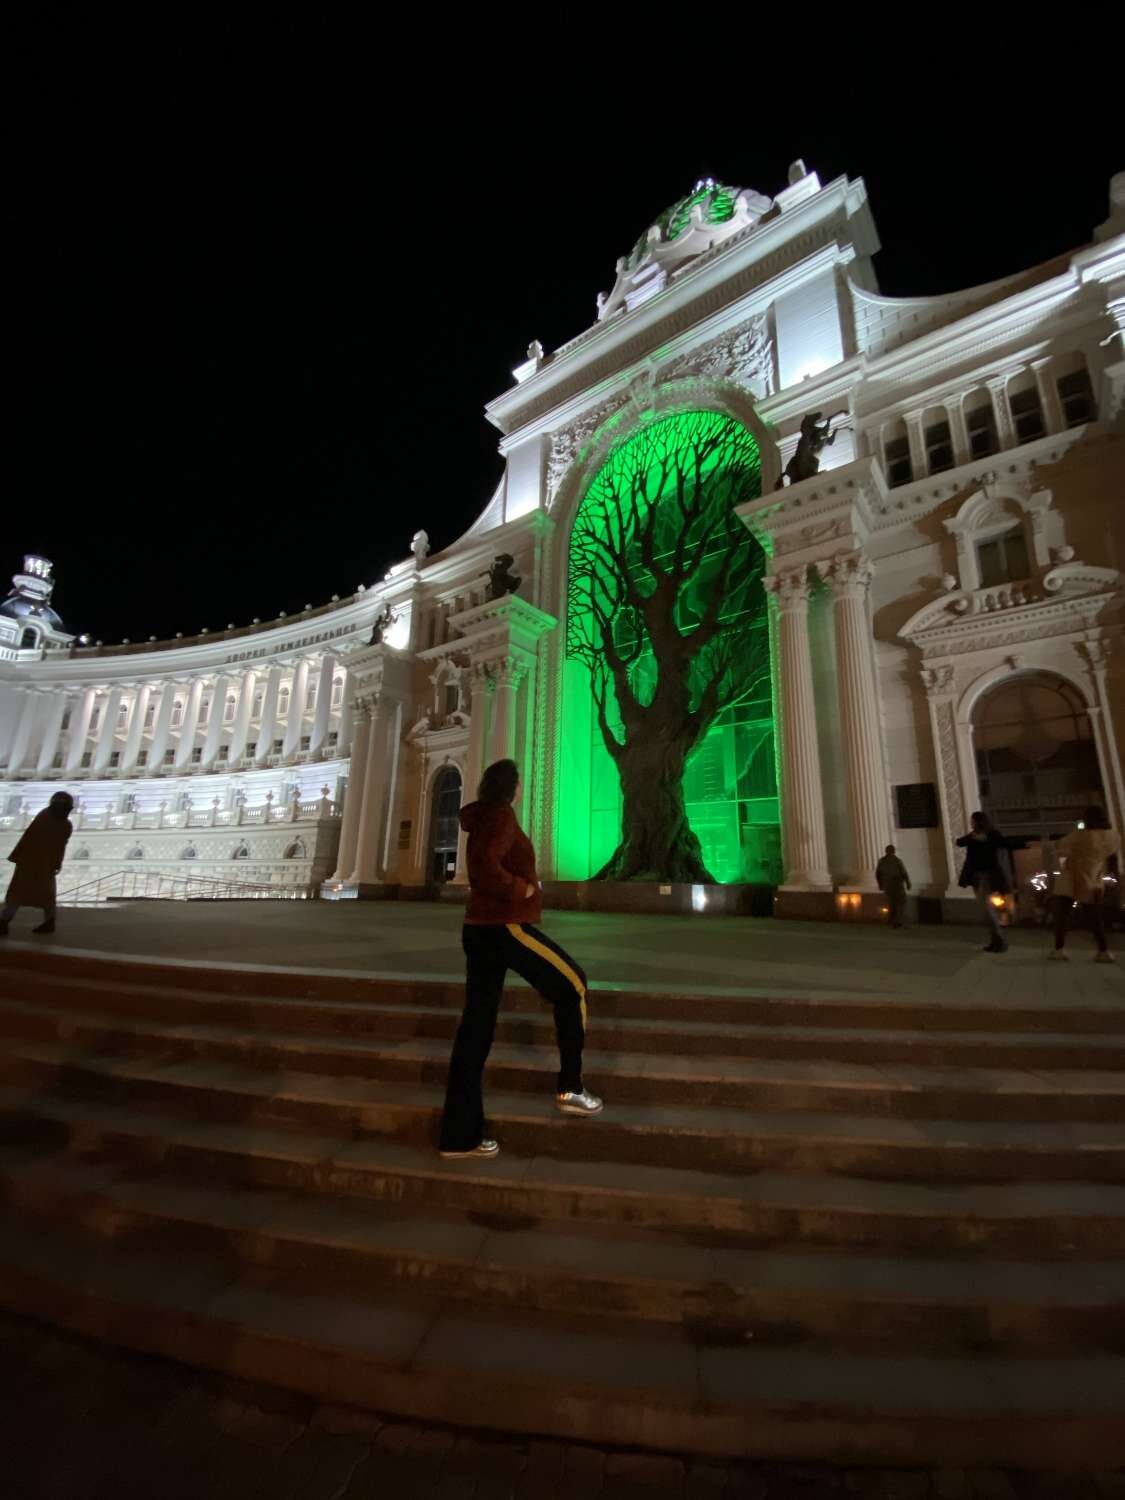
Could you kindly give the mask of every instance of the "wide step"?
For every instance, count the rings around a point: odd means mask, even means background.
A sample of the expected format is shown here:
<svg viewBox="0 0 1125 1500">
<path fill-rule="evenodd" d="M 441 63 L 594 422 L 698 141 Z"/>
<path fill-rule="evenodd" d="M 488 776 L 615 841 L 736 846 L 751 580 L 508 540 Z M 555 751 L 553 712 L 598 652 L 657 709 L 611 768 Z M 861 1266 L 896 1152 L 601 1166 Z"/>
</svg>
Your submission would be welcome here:
<svg viewBox="0 0 1125 1500">
<path fill-rule="evenodd" d="M 6 1216 L 0 1222 L 0 1295 L 7 1307 L 98 1337 L 111 1328 L 115 1342 L 344 1402 L 394 1410 L 409 1416 L 525 1432 L 549 1431 L 572 1439 L 721 1455 L 820 1458 L 829 1450 L 912 1464 L 1113 1467 L 1125 1460 L 1120 1390 L 1125 1389 L 1125 1359 L 1116 1355 L 997 1357 L 848 1353 L 834 1344 L 784 1348 L 700 1346 L 686 1330 L 617 1321 L 612 1331 L 587 1320 L 538 1314 L 533 1322 L 496 1310 L 469 1313 L 421 1293 L 385 1300 L 311 1294 L 277 1271 L 232 1276 L 220 1258 L 149 1255 L 100 1244 L 81 1234 L 47 1233 Z"/>
</svg>

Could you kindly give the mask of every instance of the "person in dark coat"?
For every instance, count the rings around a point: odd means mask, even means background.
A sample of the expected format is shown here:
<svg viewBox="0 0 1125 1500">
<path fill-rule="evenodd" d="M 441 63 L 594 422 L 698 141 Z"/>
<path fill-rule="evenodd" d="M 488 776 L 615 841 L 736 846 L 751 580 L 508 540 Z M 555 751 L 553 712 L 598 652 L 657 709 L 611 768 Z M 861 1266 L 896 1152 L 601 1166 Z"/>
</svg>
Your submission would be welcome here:
<svg viewBox="0 0 1125 1500">
<path fill-rule="evenodd" d="M 482 1076 L 492 1043 L 507 970 L 512 969 L 553 1006 L 560 1059 L 554 1107 L 566 1115 L 593 1116 L 602 1111 L 603 1101 L 585 1088 L 581 1075 L 586 1024 L 586 975 L 575 959 L 536 926 L 541 916 L 541 896 L 533 845 L 518 824 L 512 806 L 520 786 L 516 762 L 506 758 L 489 766 L 479 783 L 478 800 L 461 809 L 460 824 L 468 834 L 467 857 L 470 893 L 461 937 L 467 963 L 465 1004 L 451 1055 L 440 1135 L 440 1152 L 443 1157 L 494 1157 L 500 1149 L 496 1141 L 486 1136 L 482 1094 Z"/>
<path fill-rule="evenodd" d="M 895 846 L 888 844 L 884 857 L 879 860 L 875 873 L 879 888 L 887 896 L 890 925 L 894 928 L 903 928 L 906 906 L 906 893 L 911 887 L 910 877 L 902 860 L 897 856 Z"/>
<path fill-rule="evenodd" d="M 1002 934 L 996 904 L 992 897 L 1007 895 L 1011 889 L 1008 848 L 1005 840 L 982 811 L 972 813 L 970 832 L 956 840 L 957 846 L 966 850 L 966 855 L 958 885 L 973 889 L 990 938 L 984 952 L 999 953 L 1007 951 L 1008 945 Z"/>
<path fill-rule="evenodd" d="M 47 806 L 35 816 L 8 857 L 17 867 L 8 887 L 4 906 L 0 911 L 0 937 L 7 934 L 11 919 L 22 905 L 38 906 L 43 910 L 44 920 L 32 932 L 49 934 L 55 931 L 56 903 L 56 876 L 61 867 L 72 828 L 69 815 L 73 807 L 73 798 L 67 792 L 56 792 Z"/>
</svg>

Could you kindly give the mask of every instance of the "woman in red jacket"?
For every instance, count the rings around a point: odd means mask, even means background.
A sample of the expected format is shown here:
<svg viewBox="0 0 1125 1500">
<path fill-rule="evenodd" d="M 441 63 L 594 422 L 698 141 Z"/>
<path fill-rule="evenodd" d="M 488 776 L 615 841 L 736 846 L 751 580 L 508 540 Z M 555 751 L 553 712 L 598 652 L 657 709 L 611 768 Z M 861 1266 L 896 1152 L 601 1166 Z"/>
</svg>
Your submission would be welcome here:
<svg viewBox="0 0 1125 1500">
<path fill-rule="evenodd" d="M 492 1157 L 500 1151 L 496 1141 L 485 1137 L 481 1079 L 493 1039 L 498 1010 L 507 971 L 513 969 L 553 1005 L 560 1060 L 555 1107 L 565 1114 L 594 1115 L 603 1109 L 602 1101 L 583 1088 L 581 1067 L 586 1017 L 586 976 L 578 964 L 533 924 L 541 919 L 541 900 L 533 846 L 518 824 L 512 806 L 519 788 L 519 771 L 513 760 L 499 760 L 484 772 L 476 801 L 461 809 L 460 822 L 468 834 L 467 854 L 470 894 L 461 941 L 467 958 L 466 1001 L 451 1056 L 440 1141 L 443 1157 Z"/>
</svg>

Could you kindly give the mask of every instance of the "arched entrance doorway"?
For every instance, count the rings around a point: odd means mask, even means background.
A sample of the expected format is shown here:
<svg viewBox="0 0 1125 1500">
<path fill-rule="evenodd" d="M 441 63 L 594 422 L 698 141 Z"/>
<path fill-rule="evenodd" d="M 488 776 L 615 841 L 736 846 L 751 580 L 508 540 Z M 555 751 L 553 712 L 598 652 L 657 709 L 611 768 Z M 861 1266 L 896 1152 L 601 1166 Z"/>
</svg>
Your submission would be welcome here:
<svg viewBox="0 0 1125 1500">
<path fill-rule="evenodd" d="M 460 771 L 454 766 L 447 766 L 440 771 L 434 781 L 431 803 L 430 880 L 438 884 L 449 882 L 455 873 L 460 826 L 459 821 L 462 785 Z"/>
<path fill-rule="evenodd" d="M 648 422 L 610 446 L 577 505 L 568 545 L 554 854 L 559 878 L 775 883 L 780 873 L 780 833 L 766 599 L 761 581 L 766 561 L 760 547 L 734 515 L 736 506 L 761 494 L 761 458 L 756 438 L 745 424 L 721 412 L 688 409 Z"/>
<path fill-rule="evenodd" d="M 1007 837 L 1042 840 L 1070 833 L 1088 805 L 1105 803 L 1093 730 L 1083 695 L 1066 680 L 1046 672 L 1029 673 L 993 689 L 979 700 L 973 714 L 974 746 L 982 807 Z"/>
</svg>

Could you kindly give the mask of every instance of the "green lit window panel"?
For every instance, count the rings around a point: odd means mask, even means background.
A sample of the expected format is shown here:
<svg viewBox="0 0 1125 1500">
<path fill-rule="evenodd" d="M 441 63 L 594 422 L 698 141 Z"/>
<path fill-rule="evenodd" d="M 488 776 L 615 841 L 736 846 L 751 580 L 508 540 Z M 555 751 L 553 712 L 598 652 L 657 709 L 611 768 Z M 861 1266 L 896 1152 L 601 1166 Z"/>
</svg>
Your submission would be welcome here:
<svg viewBox="0 0 1125 1500">
<path fill-rule="evenodd" d="M 638 743 L 681 667 L 684 711 L 700 729 L 680 765 L 683 813 L 699 845 L 710 879 L 775 883 L 780 877 L 776 753 L 762 551 L 734 514 L 734 507 L 760 494 L 760 458 L 752 434 L 725 415 L 690 411 L 652 423 L 620 442 L 594 478 L 576 515 L 570 545 L 557 845 L 561 878 L 587 878 L 604 866 L 625 839 L 622 750 Z M 662 649 L 653 649 L 654 614 L 674 622 L 674 632 L 656 631 Z M 630 701 L 629 713 L 622 713 L 619 691 Z M 676 640 L 686 643 L 678 669 Z M 722 688 L 709 716 L 712 689 Z M 612 653 L 621 675 L 606 661 Z"/>
</svg>

